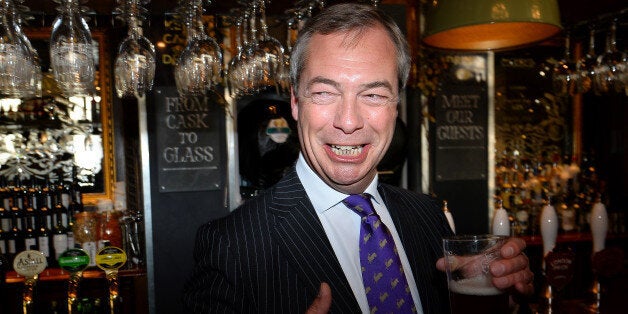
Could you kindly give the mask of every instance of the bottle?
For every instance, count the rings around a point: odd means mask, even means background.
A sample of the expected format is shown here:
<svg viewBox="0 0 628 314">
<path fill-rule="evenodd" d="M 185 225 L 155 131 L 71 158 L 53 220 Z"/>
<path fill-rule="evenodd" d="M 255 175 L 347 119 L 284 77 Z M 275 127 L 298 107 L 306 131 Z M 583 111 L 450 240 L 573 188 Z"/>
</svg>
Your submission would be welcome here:
<svg viewBox="0 0 628 314">
<path fill-rule="evenodd" d="M 4 230 L 6 231 L 10 229 L 11 220 L 10 209 L 10 194 L 7 187 L 3 181 L 0 187 L 0 229 Z M 2 178 L 4 182 L 4 177 L 2 177 Z"/>
<path fill-rule="evenodd" d="M 35 226 L 35 209 L 28 203 L 28 198 L 23 198 L 23 210 L 24 214 L 23 217 L 24 231 L 23 229 L 24 246 L 25 250 L 39 250 L 38 247 L 36 231 Z"/>
<path fill-rule="evenodd" d="M 70 203 L 68 207 L 69 212 L 72 216 L 84 211 L 82 196 L 82 192 L 77 180 L 76 175 L 76 167 L 74 167 L 73 176 L 73 181 L 70 187 Z"/>
<path fill-rule="evenodd" d="M 53 211 L 54 215 L 53 228 L 52 233 L 54 256 L 53 265 L 56 265 L 59 257 L 64 252 L 68 249 L 68 241 L 67 228 L 64 224 L 65 215 L 65 211 L 62 205 L 58 195 L 57 195 L 52 197 L 55 203 Z"/>
<path fill-rule="evenodd" d="M 84 208 L 82 202 L 82 194 L 79 186 L 76 180 L 76 172 L 74 167 L 72 172 L 73 178 L 72 184 L 68 185 L 69 200 L 69 204 L 67 205 L 68 225 L 68 247 L 73 248 L 76 243 L 76 236 L 74 233 L 74 228 L 76 221 L 76 216 L 84 211 Z"/>
<path fill-rule="evenodd" d="M 38 206 L 39 214 L 44 222 L 47 229 L 52 230 L 53 226 L 54 216 L 51 205 L 52 204 L 50 192 L 50 188 L 48 182 L 38 190 L 37 194 L 38 202 L 37 200 Z"/>
<path fill-rule="evenodd" d="M 58 181 L 57 190 L 59 192 L 61 200 L 62 205 L 66 208 L 68 208 L 70 204 L 71 197 L 70 186 L 64 182 L 64 177 L 62 172 L 60 172 Z"/>
<path fill-rule="evenodd" d="M 0 225 L 0 255 L 7 253 L 7 239 L 6 239 L 8 235 L 7 231 L 5 231 L 2 227 L 2 225 Z M 1 285 L 1 281 L 0 283 Z"/>
<path fill-rule="evenodd" d="M 21 218 L 23 217 L 22 209 L 23 203 L 22 201 L 24 197 L 24 192 L 21 185 L 21 181 L 18 179 L 14 186 L 10 187 L 12 201 L 13 201 L 11 209 L 12 215 L 17 215 L 20 217 L 17 222 L 19 230 L 23 230 L 23 222 Z"/>
<path fill-rule="evenodd" d="M 54 251 L 52 246 L 53 242 L 51 238 L 52 234 L 47 222 L 49 218 L 48 211 L 50 210 L 45 206 L 40 206 L 38 210 L 37 220 L 36 230 L 37 228 L 37 244 L 40 252 L 42 252 L 46 258 L 49 265 L 53 265 L 53 256 L 51 253 Z"/>
<path fill-rule="evenodd" d="M 72 229 L 70 229 L 69 220 L 68 210 L 66 206 L 64 206 L 64 196 L 65 194 L 63 184 L 59 184 L 56 188 L 55 202 L 53 210 L 57 219 L 60 219 L 60 225 L 58 221 L 54 228 L 55 234 L 57 228 L 64 228 L 63 232 L 65 235 L 66 242 L 65 249 L 74 248 L 74 235 Z M 63 253 L 63 251 L 56 253 L 59 254 Z M 56 258 L 58 259 L 58 255 Z"/>
<path fill-rule="evenodd" d="M 4 254 L 7 253 L 7 242 L 8 232 L 10 224 L 10 216 L 9 214 L 4 207 L 0 202 L 0 223 L 0 237 L 0 254 Z M 6 227 L 4 221 L 6 220 L 7 222 Z"/>
<path fill-rule="evenodd" d="M 100 234 L 98 244 L 98 250 L 106 246 L 104 242 L 109 242 L 109 245 L 121 248 L 123 247 L 122 242 L 122 229 L 120 223 L 121 212 L 110 209 L 101 212 L 101 216 L 100 220 L 101 222 L 99 230 Z"/>
<path fill-rule="evenodd" d="M 11 262 L 15 255 L 25 249 L 24 245 L 23 234 L 20 221 L 21 221 L 22 215 L 20 208 L 15 204 L 17 197 L 12 197 L 11 202 L 11 227 L 8 234 L 7 241 L 7 251 L 9 258 Z"/>
<path fill-rule="evenodd" d="M 96 266 L 96 255 L 98 248 L 98 231 L 100 214 L 93 211 L 83 211 L 83 212 L 76 214 L 76 220 L 74 226 L 73 225 L 76 244 L 78 245 L 89 255 L 90 259 L 89 266 Z"/>
<path fill-rule="evenodd" d="M 12 267 L 13 266 L 9 264 L 9 261 L 7 257 L 6 251 L 0 251 L 0 291 L 7 291 L 3 288 L 5 288 L 6 278 L 6 274 Z M 1 298 L 4 299 L 4 296 Z"/>
</svg>

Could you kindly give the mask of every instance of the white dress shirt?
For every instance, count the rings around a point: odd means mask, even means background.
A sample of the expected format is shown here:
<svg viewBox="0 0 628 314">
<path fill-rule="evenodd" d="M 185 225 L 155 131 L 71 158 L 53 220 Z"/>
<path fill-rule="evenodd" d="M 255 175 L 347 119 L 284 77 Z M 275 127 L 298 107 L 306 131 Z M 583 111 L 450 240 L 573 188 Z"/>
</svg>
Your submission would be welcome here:
<svg viewBox="0 0 628 314">
<path fill-rule="evenodd" d="M 363 313 L 370 313 L 362 277 L 359 253 L 359 237 L 361 225 L 361 217 L 341 202 L 349 195 L 337 191 L 328 186 L 309 166 L 300 153 L 296 166 L 297 174 L 320 220 L 337 258 Z M 382 199 L 377 190 L 378 180 L 377 175 L 364 192 L 372 195 L 372 202 L 375 210 L 391 233 L 397 249 L 411 292 L 418 313 L 422 314 L 422 308 L 417 287 L 407 257 L 389 213 Z"/>
</svg>

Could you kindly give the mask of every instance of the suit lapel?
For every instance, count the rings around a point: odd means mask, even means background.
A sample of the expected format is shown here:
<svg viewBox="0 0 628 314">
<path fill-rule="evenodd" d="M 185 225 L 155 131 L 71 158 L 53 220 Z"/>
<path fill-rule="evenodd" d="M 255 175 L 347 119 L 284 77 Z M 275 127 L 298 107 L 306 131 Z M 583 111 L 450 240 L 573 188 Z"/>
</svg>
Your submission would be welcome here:
<svg viewBox="0 0 628 314">
<path fill-rule="evenodd" d="M 269 204 L 270 214 L 274 222 L 274 226 L 272 235 L 275 241 L 280 244 L 280 249 L 308 287 L 317 293 L 321 282 L 328 282 L 331 287 L 333 300 L 332 309 L 338 310 L 342 312 L 355 312 L 359 307 L 346 278 L 329 242 L 322 226 L 311 203 L 308 198 L 293 168 L 274 188 L 273 204 Z"/>
<path fill-rule="evenodd" d="M 387 207 L 395 225 L 405 251 L 408 257 L 410 265 L 416 283 L 423 307 L 424 313 L 431 313 L 434 304 L 440 302 L 434 284 L 432 277 L 435 270 L 435 262 L 431 258 L 433 254 L 428 243 L 431 241 L 440 241 L 434 237 L 438 235 L 422 234 L 423 230 L 417 230 L 421 225 L 420 220 L 424 225 L 427 220 L 423 217 L 423 213 L 411 210 L 401 201 L 399 196 L 389 189 L 380 186 L 379 191 Z"/>
</svg>

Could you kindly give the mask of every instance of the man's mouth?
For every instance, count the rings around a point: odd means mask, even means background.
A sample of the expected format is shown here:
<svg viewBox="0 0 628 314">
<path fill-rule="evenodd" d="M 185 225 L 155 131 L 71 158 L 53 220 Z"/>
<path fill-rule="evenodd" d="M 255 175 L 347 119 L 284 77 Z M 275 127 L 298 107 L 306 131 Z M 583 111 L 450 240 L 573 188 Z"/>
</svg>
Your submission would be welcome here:
<svg viewBox="0 0 628 314">
<path fill-rule="evenodd" d="M 337 155 L 348 156 L 356 156 L 363 152 L 362 151 L 364 146 L 364 145 L 347 146 L 335 145 L 330 145 L 332 152 Z"/>
</svg>

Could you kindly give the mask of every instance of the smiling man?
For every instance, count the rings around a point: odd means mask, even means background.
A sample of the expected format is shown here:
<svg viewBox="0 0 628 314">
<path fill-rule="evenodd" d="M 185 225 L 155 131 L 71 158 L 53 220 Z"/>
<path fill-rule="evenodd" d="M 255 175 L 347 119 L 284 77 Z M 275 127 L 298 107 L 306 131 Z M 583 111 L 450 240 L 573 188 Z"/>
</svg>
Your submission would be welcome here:
<svg viewBox="0 0 628 314">
<path fill-rule="evenodd" d="M 203 225 L 198 232 L 195 250 L 195 269 L 185 289 L 184 301 L 191 312 L 288 313 L 324 313 L 328 311 L 347 313 L 449 313 L 449 305 L 442 259 L 441 239 L 452 233 L 436 199 L 379 182 L 376 167 L 386 153 L 394 132 L 400 90 L 404 89 L 410 66 L 408 47 L 400 30 L 388 16 L 372 6 L 357 4 L 341 4 L 329 7 L 311 19 L 301 31 L 291 55 L 292 114 L 297 123 L 301 153 L 295 166 L 274 186 L 241 206 L 229 216 Z M 532 293 L 532 276 L 527 259 L 521 252 L 526 245 L 523 241 L 515 239 L 504 245 L 502 252 L 506 259 L 490 264 L 495 286 L 503 290 L 512 287 L 520 293 Z"/>
</svg>

